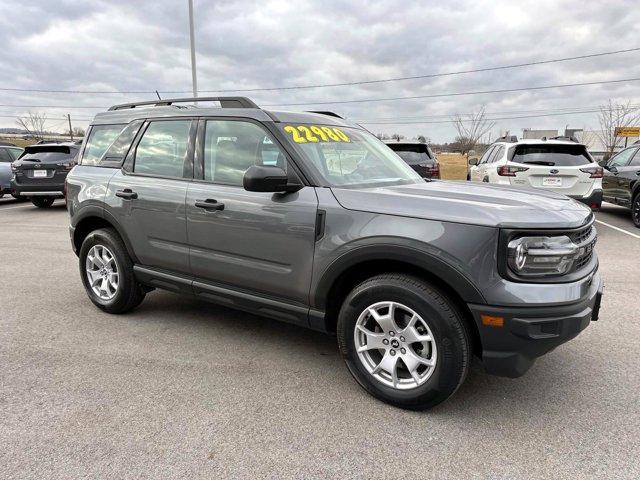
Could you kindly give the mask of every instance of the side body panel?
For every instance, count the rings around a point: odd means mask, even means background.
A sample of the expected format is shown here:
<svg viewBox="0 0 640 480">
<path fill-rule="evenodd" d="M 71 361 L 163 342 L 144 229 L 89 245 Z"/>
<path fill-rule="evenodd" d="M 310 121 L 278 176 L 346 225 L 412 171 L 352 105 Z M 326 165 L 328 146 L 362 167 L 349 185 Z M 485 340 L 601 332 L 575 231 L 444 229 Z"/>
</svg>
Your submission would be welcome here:
<svg viewBox="0 0 640 480">
<path fill-rule="evenodd" d="M 188 242 L 190 246 L 191 271 L 195 278 L 261 294 L 308 307 L 315 238 L 315 225 L 318 200 L 313 187 L 305 187 L 294 193 L 284 194 L 247 191 L 240 187 L 200 182 L 192 182 L 189 187 L 186 206 Z M 224 210 L 207 210 L 196 206 L 196 201 L 214 200 L 224 205 Z"/>
</svg>

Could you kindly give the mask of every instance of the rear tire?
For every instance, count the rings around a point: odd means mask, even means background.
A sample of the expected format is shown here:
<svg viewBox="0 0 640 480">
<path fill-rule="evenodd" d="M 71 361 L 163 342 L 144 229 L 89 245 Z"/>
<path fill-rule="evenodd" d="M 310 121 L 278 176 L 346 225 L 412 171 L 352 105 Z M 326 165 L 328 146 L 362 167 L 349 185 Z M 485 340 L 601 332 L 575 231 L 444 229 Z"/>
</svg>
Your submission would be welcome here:
<svg viewBox="0 0 640 480">
<path fill-rule="evenodd" d="M 449 398 L 465 380 L 469 368 L 471 351 L 469 336 L 460 313 L 449 298 L 424 280 L 404 274 L 396 273 L 375 276 L 356 286 L 345 300 L 339 314 L 337 332 L 339 348 L 348 369 L 358 383 L 373 396 L 385 402 L 401 408 L 419 410 L 430 408 Z"/>
<path fill-rule="evenodd" d="M 34 205 L 39 208 L 47 208 L 51 207 L 54 201 L 54 197 L 35 197 L 31 198 L 31 200 Z"/>
<path fill-rule="evenodd" d="M 632 209 L 631 207 L 632 218 L 634 225 L 638 228 L 640 228 L 640 193 L 637 193 L 632 202 Z"/>
<path fill-rule="evenodd" d="M 138 306 L 143 300 L 145 296 L 145 291 L 135 278 L 133 268 L 133 263 L 121 238 L 115 230 L 111 228 L 94 230 L 84 239 L 79 254 L 79 265 L 81 278 L 87 294 L 92 302 L 99 308 L 109 313 L 118 314 L 127 312 Z"/>
</svg>

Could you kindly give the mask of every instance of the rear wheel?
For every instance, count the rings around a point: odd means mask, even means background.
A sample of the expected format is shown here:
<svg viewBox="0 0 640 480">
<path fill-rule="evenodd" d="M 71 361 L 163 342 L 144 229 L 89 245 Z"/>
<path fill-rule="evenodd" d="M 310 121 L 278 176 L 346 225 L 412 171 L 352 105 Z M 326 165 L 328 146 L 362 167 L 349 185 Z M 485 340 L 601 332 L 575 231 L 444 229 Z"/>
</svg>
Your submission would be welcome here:
<svg viewBox="0 0 640 480">
<path fill-rule="evenodd" d="M 54 201 L 54 197 L 35 197 L 31 198 L 31 200 L 34 205 L 39 208 L 47 208 L 51 207 Z"/>
<path fill-rule="evenodd" d="M 362 387 L 377 398 L 401 408 L 414 409 L 426 409 L 441 403 L 454 393 L 466 378 L 470 360 L 470 345 L 467 331 L 460 314 L 452 302 L 442 293 L 421 279 L 403 274 L 386 274 L 374 277 L 358 285 L 346 298 L 339 314 L 337 333 L 340 351 L 350 372 Z"/>
<path fill-rule="evenodd" d="M 633 222 L 636 227 L 640 228 L 640 193 L 637 193 L 632 203 L 632 218 Z"/>
<path fill-rule="evenodd" d="M 133 263 L 129 256 L 123 241 L 114 229 L 107 228 L 93 231 L 84 240 L 81 247 L 79 257 L 79 268 L 84 287 L 89 297 L 94 304 L 103 310 L 115 314 L 128 312 L 140 304 L 146 295 L 142 286 L 136 281 L 133 270 Z"/>
</svg>

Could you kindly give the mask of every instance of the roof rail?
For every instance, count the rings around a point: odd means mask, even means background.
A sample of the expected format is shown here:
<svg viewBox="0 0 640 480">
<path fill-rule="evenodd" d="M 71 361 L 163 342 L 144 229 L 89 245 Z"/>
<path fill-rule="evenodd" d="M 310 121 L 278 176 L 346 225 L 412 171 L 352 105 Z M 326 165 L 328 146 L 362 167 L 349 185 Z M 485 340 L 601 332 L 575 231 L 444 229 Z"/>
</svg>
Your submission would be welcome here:
<svg viewBox="0 0 640 480">
<path fill-rule="evenodd" d="M 504 135 L 506 136 L 499 137 L 496 141 L 496 142 L 500 142 L 500 141 L 512 143 L 518 142 L 518 139 L 516 135 L 512 135 L 508 136 Z"/>
<path fill-rule="evenodd" d="M 308 113 L 312 113 L 325 115 L 334 117 L 338 118 L 343 119 L 343 117 L 333 112 L 329 111 L 308 111 Z"/>
<path fill-rule="evenodd" d="M 161 99 L 149 101 L 120 104 L 111 106 L 108 110 L 110 111 L 128 109 L 144 106 L 167 106 L 179 103 L 204 102 L 216 101 L 220 102 L 222 108 L 252 108 L 259 109 L 258 105 L 248 98 L 244 97 L 191 97 L 187 98 Z"/>
</svg>

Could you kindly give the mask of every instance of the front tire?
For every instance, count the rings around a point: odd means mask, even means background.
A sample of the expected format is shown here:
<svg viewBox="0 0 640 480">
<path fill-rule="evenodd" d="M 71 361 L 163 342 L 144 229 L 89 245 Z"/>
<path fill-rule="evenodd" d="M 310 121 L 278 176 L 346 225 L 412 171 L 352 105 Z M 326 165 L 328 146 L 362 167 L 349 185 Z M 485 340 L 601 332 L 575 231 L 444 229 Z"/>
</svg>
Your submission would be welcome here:
<svg viewBox="0 0 640 480">
<path fill-rule="evenodd" d="M 632 213 L 632 218 L 634 225 L 638 228 L 640 228 L 640 193 L 638 193 L 634 198 L 631 211 Z"/>
<path fill-rule="evenodd" d="M 93 230 L 83 241 L 79 254 L 79 265 L 81 278 L 87 294 L 92 302 L 99 308 L 109 313 L 118 314 L 127 312 L 138 306 L 143 300 L 145 296 L 145 291 L 135 278 L 133 268 L 133 263 L 120 236 L 113 228 Z"/>
<path fill-rule="evenodd" d="M 444 294 L 421 279 L 403 274 L 385 274 L 370 278 L 355 287 L 345 300 L 339 314 L 337 329 L 338 342 L 341 354 L 351 374 L 362 387 L 378 399 L 401 408 L 417 410 L 430 408 L 444 401 L 456 391 L 465 379 L 469 368 L 471 351 L 469 337 L 461 315 L 451 300 Z"/>
<path fill-rule="evenodd" d="M 35 197 L 31 198 L 33 205 L 34 205 L 39 208 L 47 208 L 51 207 L 54 202 L 54 198 L 52 197 Z"/>
</svg>

